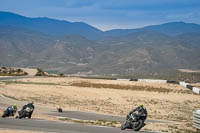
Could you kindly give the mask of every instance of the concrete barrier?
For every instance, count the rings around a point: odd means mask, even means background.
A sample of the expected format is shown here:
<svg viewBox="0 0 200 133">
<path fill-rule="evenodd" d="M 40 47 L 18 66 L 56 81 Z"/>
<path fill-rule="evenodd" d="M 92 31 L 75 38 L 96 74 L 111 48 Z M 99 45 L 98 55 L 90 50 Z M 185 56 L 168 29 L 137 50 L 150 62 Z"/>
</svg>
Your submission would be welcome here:
<svg viewBox="0 0 200 133">
<path fill-rule="evenodd" d="M 167 80 L 163 80 L 151 79 L 138 79 L 139 82 L 143 82 L 154 83 L 167 83 Z"/>
<path fill-rule="evenodd" d="M 130 79 L 118 79 L 116 80 L 123 81 L 130 81 Z"/>
<path fill-rule="evenodd" d="M 130 79 L 130 81 L 138 81 L 138 79 L 132 79 L 134 78 Z"/>
<path fill-rule="evenodd" d="M 195 86 L 187 85 L 186 84 L 186 88 L 191 89 L 189 90 L 193 90 L 193 87 Z"/>
<path fill-rule="evenodd" d="M 194 93 L 199 94 L 200 94 L 200 89 L 191 85 L 188 83 L 183 82 L 179 82 L 180 85 L 185 87 L 193 91 Z"/>
<path fill-rule="evenodd" d="M 196 94 L 200 94 L 200 89 L 196 87 L 194 87 L 192 88 L 193 92 L 195 92 Z"/>
<path fill-rule="evenodd" d="M 186 89 L 188 84 L 189 86 L 189 83 L 187 83 L 180 81 L 182 82 L 179 82 L 180 85 L 186 87 Z"/>
<path fill-rule="evenodd" d="M 173 81 L 167 80 L 167 83 L 172 84 L 179 84 L 179 81 Z"/>
<path fill-rule="evenodd" d="M 131 78 L 133 79 L 117 79 L 115 80 L 124 81 L 136 81 L 150 83 L 165 83 L 174 84 L 178 84 L 193 91 L 194 93 L 199 94 L 200 94 L 200 89 L 191 85 L 188 83 L 186 83 L 182 81 L 171 81 L 165 80 L 151 79 L 135 79 Z"/>
</svg>

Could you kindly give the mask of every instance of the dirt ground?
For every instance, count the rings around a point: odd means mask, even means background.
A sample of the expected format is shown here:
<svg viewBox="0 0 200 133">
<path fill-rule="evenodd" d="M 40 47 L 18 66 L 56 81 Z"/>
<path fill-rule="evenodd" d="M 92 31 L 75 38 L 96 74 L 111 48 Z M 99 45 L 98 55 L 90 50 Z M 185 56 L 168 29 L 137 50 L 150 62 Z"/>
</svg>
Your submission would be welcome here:
<svg viewBox="0 0 200 133">
<path fill-rule="evenodd" d="M 36 75 L 37 71 L 37 69 L 25 68 L 20 68 L 22 69 L 26 72 L 27 72 L 29 76 L 33 76 Z"/>
<path fill-rule="evenodd" d="M 155 83 L 150 83 L 127 81 L 106 80 L 100 79 L 85 79 L 79 78 L 67 77 L 61 78 L 56 77 L 52 78 L 38 78 L 20 79 L 12 81 L 4 82 L 0 82 L 0 94 L 12 98 L 20 100 L 32 100 L 38 103 L 46 104 L 54 107 L 59 104 L 61 106 L 66 109 L 92 112 L 96 112 L 100 113 L 124 116 L 131 110 L 141 104 L 142 104 L 147 108 L 148 112 L 148 119 L 162 120 L 173 121 L 173 124 L 164 124 L 152 123 L 148 124 L 143 128 L 146 130 L 152 130 L 170 132 L 175 132 L 177 131 L 182 132 L 191 131 L 195 131 L 192 125 L 192 112 L 200 107 L 200 96 L 193 93 L 188 89 L 178 85 L 173 84 Z"/>
<path fill-rule="evenodd" d="M 195 83 L 197 84 L 190 84 L 195 87 L 200 88 L 200 83 Z"/>
</svg>

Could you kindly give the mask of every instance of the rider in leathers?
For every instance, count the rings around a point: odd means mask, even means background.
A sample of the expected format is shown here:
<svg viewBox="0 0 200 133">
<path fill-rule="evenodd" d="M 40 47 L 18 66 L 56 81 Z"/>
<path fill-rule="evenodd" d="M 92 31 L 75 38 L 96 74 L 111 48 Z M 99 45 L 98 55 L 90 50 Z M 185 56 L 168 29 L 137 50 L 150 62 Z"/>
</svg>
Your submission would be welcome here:
<svg viewBox="0 0 200 133">
<path fill-rule="evenodd" d="M 27 104 L 22 107 L 21 111 L 23 111 L 28 107 L 33 109 L 34 111 L 34 107 L 35 108 L 33 104 L 35 103 L 33 102 L 31 102 Z M 27 117 L 30 118 L 31 118 L 33 111 L 29 113 L 31 114 Z M 22 114 L 22 113 L 21 112 L 21 114 Z"/>
<path fill-rule="evenodd" d="M 133 114 L 134 112 L 138 112 L 137 115 L 139 117 L 145 117 L 146 120 L 147 115 L 147 111 L 145 107 L 142 105 L 139 106 L 131 111 L 129 114 Z"/>
<path fill-rule="evenodd" d="M 8 107 L 7 110 L 9 114 L 9 116 L 14 116 L 17 110 L 17 106 L 18 105 L 14 104 L 13 105 Z"/>
</svg>

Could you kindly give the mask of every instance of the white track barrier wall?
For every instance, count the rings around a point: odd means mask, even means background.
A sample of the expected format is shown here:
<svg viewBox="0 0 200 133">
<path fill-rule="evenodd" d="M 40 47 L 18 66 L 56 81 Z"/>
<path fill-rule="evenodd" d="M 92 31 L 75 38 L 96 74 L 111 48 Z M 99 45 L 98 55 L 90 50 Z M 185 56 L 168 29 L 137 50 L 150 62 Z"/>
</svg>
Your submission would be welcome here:
<svg viewBox="0 0 200 133">
<path fill-rule="evenodd" d="M 194 93 L 199 94 L 200 94 L 200 89 L 196 87 L 191 86 L 189 83 L 181 82 L 179 82 L 180 85 L 192 90 Z M 188 87 L 189 84 L 190 87 Z"/>
<path fill-rule="evenodd" d="M 152 79 L 138 79 L 139 82 L 143 82 L 154 83 L 167 83 L 167 80 L 158 80 L 154 79 L 156 80 Z"/>
<path fill-rule="evenodd" d="M 193 92 L 194 92 L 198 94 L 200 94 L 200 89 L 195 87 L 192 88 Z"/>
<path fill-rule="evenodd" d="M 181 82 L 178 83 L 182 86 L 183 86 L 187 88 L 187 85 L 189 85 L 189 83 Z"/>
<path fill-rule="evenodd" d="M 123 81 L 130 81 L 130 79 L 118 79 L 116 80 Z"/>
<path fill-rule="evenodd" d="M 180 83 L 178 84 L 193 91 L 194 93 L 199 94 L 200 94 L 200 89 L 196 87 L 191 86 L 189 83 L 186 83 L 182 81 L 178 82 L 176 81 L 172 81 L 174 82 L 165 80 L 151 79 L 118 79 L 116 80 L 123 81 L 136 81 L 140 82 L 153 83 L 165 83 L 172 82 L 173 84 L 176 83 L 176 84 Z"/>
</svg>

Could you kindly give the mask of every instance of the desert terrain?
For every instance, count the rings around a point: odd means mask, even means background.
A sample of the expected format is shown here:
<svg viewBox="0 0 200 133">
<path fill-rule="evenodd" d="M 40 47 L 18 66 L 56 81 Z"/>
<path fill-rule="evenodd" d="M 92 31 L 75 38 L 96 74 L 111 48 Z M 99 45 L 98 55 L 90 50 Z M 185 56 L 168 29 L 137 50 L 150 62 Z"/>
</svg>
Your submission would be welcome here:
<svg viewBox="0 0 200 133">
<path fill-rule="evenodd" d="M 183 87 L 179 85 L 172 84 L 156 83 L 151 83 L 128 81 L 111 80 L 97 79 L 89 79 L 73 77 L 39 77 L 35 78 L 30 78 L 18 79 L 10 81 L 0 81 L 0 94 L 7 97 L 18 100 L 23 101 L 33 101 L 36 103 L 55 108 L 58 104 L 66 110 L 73 110 L 115 115 L 124 116 L 139 105 L 142 104 L 147 108 L 148 112 L 148 119 L 159 120 L 170 122 L 166 124 L 153 123 L 149 123 L 142 129 L 150 131 L 175 132 L 192 132 L 196 130 L 192 126 L 192 112 L 199 108 L 200 102 L 200 97 L 188 89 Z M 32 117 L 41 117 L 47 119 L 56 119 L 51 117 L 45 116 L 38 113 Z M 0 112 L 2 113 L 3 109 L 1 108 Z"/>
</svg>

